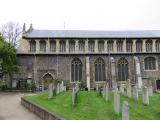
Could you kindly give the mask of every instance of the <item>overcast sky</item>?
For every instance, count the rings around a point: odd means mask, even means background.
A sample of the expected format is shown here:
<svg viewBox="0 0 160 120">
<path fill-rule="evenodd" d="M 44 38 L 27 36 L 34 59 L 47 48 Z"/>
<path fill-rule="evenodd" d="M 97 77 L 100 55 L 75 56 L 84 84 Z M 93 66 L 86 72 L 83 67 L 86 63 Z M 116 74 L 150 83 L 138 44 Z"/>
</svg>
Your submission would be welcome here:
<svg viewBox="0 0 160 120">
<path fill-rule="evenodd" d="M 35 29 L 64 29 L 64 21 L 65 23 L 65 29 L 82 29 L 87 30 L 85 29 L 92 30 L 151 30 L 160 29 L 160 0 L 0 0 L 0 25 L 10 21 L 17 22 L 21 25 L 25 22 L 28 27 L 31 22 Z"/>
</svg>

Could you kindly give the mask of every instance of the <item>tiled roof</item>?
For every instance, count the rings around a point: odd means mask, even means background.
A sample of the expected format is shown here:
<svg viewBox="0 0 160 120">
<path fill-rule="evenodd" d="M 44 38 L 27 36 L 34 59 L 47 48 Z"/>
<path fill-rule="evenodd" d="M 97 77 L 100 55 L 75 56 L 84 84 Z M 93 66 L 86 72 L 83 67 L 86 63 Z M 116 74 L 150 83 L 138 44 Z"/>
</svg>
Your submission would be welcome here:
<svg viewBox="0 0 160 120">
<path fill-rule="evenodd" d="M 33 30 L 23 35 L 23 37 L 30 38 L 160 38 L 160 30 L 147 30 L 131 31 L 99 31 L 83 30 L 39 30 L 33 29 Z"/>
</svg>

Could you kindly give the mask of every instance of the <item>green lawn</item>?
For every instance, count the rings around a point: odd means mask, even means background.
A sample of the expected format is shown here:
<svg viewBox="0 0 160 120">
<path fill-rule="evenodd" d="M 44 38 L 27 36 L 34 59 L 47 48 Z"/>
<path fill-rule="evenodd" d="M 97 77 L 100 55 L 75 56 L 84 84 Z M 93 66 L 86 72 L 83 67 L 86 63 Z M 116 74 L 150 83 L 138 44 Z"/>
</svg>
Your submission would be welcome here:
<svg viewBox="0 0 160 120">
<path fill-rule="evenodd" d="M 63 117 L 67 120 L 121 120 L 121 111 L 119 116 L 114 115 L 114 110 L 113 103 L 114 105 L 113 95 L 111 92 L 109 96 L 110 100 L 106 103 L 105 102 L 101 96 L 96 92 L 92 91 L 91 92 L 83 91 L 78 92 L 78 97 L 76 106 L 72 106 L 71 101 L 71 91 L 68 91 L 64 93 L 61 93 L 55 97 L 53 99 L 49 100 L 48 99 L 47 93 L 44 93 L 37 96 L 28 96 L 25 98 L 43 107 L 48 109 L 51 112 L 53 112 Z M 128 101 L 130 108 L 130 120 L 160 120 L 160 94 L 155 94 L 154 96 L 150 97 L 150 105 L 146 106 L 142 104 L 142 100 L 140 99 L 138 103 L 134 102 L 133 100 L 121 95 L 121 108 L 122 106 L 122 101 L 124 100 Z"/>
</svg>

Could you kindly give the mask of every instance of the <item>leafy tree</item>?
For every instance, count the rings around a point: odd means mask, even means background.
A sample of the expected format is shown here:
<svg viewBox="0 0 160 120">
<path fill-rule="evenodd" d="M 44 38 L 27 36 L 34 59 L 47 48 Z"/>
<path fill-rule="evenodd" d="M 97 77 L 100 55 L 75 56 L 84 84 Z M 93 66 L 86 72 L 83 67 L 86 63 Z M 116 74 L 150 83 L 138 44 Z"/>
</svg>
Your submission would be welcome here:
<svg viewBox="0 0 160 120">
<path fill-rule="evenodd" d="M 12 83 L 13 73 L 17 72 L 18 71 L 18 67 L 16 55 L 16 50 L 11 44 L 6 42 L 2 36 L 0 36 L 0 57 L 2 61 L 2 73 L 4 74 L 8 74 L 9 76 L 9 82 L 10 90 L 12 90 Z"/>
</svg>

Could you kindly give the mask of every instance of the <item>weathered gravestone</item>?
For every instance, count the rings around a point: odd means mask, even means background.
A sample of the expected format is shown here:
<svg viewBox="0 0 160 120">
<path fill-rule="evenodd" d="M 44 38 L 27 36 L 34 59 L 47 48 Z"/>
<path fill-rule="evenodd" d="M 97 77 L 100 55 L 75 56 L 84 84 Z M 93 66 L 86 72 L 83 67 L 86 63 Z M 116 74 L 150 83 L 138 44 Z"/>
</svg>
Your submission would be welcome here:
<svg viewBox="0 0 160 120">
<path fill-rule="evenodd" d="M 151 86 L 148 87 L 149 96 L 153 96 L 153 87 Z"/>
<path fill-rule="evenodd" d="M 134 86 L 133 89 L 133 99 L 136 101 L 138 101 L 138 95 L 139 97 L 138 93 L 138 89 L 137 86 Z"/>
<path fill-rule="evenodd" d="M 127 101 L 123 101 L 122 110 L 122 120 L 129 120 L 129 106 Z"/>
<path fill-rule="evenodd" d="M 132 96 L 131 91 L 132 87 L 131 89 L 130 79 L 127 84 L 127 95 L 130 99 Z"/>
<path fill-rule="evenodd" d="M 105 86 L 104 96 L 106 103 L 109 99 L 109 88 L 107 83 Z"/>
<path fill-rule="evenodd" d="M 115 114 L 119 114 L 120 110 L 120 94 L 118 90 L 118 88 L 116 88 L 114 92 L 114 112 Z"/>
<path fill-rule="evenodd" d="M 60 84 L 58 82 L 56 90 L 56 94 L 59 94 L 60 90 Z"/>
<path fill-rule="evenodd" d="M 120 84 L 120 93 L 123 95 L 125 95 L 125 89 L 124 91 L 125 86 L 122 84 Z"/>
<path fill-rule="evenodd" d="M 53 83 L 51 83 L 49 84 L 48 95 L 48 99 L 51 99 L 53 96 Z"/>
<path fill-rule="evenodd" d="M 72 89 L 72 105 L 75 105 L 76 99 L 76 91 L 74 87 Z"/>
<path fill-rule="evenodd" d="M 142 89 L 142 92 L 143 104 L 148 105 L 149 105 L 149 98 L 148 89 L 145 85 Z"/>
</svg>

